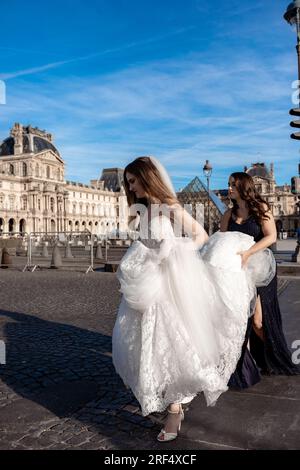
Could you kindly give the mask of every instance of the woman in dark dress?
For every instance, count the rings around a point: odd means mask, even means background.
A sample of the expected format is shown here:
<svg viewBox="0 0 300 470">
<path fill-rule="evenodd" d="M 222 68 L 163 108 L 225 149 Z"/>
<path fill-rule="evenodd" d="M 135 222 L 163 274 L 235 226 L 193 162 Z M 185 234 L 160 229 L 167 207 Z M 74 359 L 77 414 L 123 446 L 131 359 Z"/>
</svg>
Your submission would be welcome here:
<svg viewBox="0 0 300 470">
<path fill-rule="evenodd" d="M 275 276 L 268 285 L 257 289 L 257 300 L 254 315 L 249 320 L 241 356 L 235 372 L 230 379 L 229 386 L 240 389 L 249 387 L 260 381 L 260 373 L 271 375 L 295 375 L 300 373 L 300 369 L 292 362 L 290 353 L 283 333 L 281 316 L 277 294 L 277 276 Z M 229 177 L 229 196 L 233 203 L 233 208 L 228 210 L 221 219 L 221 231 L 238 231 L 253 236 L 256 243 L 248 250 L 240 253 L 243 265 L 246 265 L 247 261 L 251 255 L 272 245 L 276 240 L 277 235 L 275 223 L 268 204 L 257 192 L 252 177 L 246 173 L 236 172 Z M 249 341 L 250 351 L 247 346 Z"/>
</svg>

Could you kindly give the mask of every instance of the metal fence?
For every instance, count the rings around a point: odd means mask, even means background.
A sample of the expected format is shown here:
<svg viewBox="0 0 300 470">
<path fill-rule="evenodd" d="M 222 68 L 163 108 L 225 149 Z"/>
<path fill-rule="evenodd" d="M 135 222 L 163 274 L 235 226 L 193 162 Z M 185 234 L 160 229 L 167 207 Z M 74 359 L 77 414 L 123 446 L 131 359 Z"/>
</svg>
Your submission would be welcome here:
<svg viewBox="0 0 300 470">
<path fill-rule="evenodd" d="M 86 273 L 94 270 L 94 248 L 99 242 L 99 238 L 87 231 L 82 232 L 38 232 L 30 233 L 28 239 L 27 263 L 24 269 L 33 272 L 36 268 L 49 267 L 50 256 L 52 256 L 50 267 L 56 268 L 67 267 L 86 266 Z M 49 254 L 48 249 L 52 251 L 52 255 Z"/>
<path fill-rule="evenodd" d="M 88 231 L 78 232 L 73 232 L 34 232 L 28 233 L 10 232 L 0 234 L 0 257 L 1 267 L 8 267 L 33 272 L 39 268 L 84 268 L 86 273 L 93 271 L 95 267 L 112 265 L 117 267 L 121 259 L 132 242 L 137 237 L 136 233 L 127 234 L 121 238 L 114 237 L 112 238 L 105 234 L 98 235 L 92 234 Z M 2 259 L 2 252 L 6 247 L 9 261 L 5 264 Z"/>
<path fill-rule="evenodd" d="M 9 268 L 14 267 L 22 269 L 24 264 L 24 256 L 22 259 L 22 254 L 26 256 L 27 250 L 28 238 L 29 236 L 27 232 L 19 233 L 21 232 L 0 232 L 0 264 L 2 268 Z M 12 257 L 16 256 L 20 254 L 20 262 L 16 263 L 12 263 Z"/>
</svg>

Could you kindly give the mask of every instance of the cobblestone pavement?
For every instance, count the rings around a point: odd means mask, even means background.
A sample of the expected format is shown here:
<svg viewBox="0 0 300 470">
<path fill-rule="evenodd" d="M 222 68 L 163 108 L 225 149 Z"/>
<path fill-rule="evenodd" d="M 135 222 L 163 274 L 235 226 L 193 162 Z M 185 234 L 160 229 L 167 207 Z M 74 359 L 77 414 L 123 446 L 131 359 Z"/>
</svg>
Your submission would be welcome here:
<svg viewBox="0 0 300 470">
<path fill-rule="evenodd" d="M 6 344 L 6 365 L 0 365 L 0 449 L 88 449 L 143 448 L 148 441 L 150 447 L 153 440 L 151 430 L 155 426 L 152 421 L 137 414 L 138 404 L 115 373 L 111 360 L 111 333 L 119 300 L 118 283 L 114 274 L 104 273 L 91 273 L 87 275 L 75 272 L 41 271 L 32 273 L 0 270 L 1 307 L 0 324 L 0 337 Z"/>
<path fill-rule="evenodd" d="M 126 390 L 119 377 L 115 374 L 111 359 L 111 334 L 120 297 L 117 280 L 115 274 L 96 272 L 88 274 L 47 270 L 31 273 L 0 269 L 1 308 L 0 315 L 0 339 L 6 344 L 6 365 L 0 365 L 0 449 L 156 449 L 167 448 L 155 441 L 155 437 L 160 427 L 161 415 L 142 417 L 139 412 L 138 404 L 129 390 Z M 194 449 L 213 448 L 208 444 L 198 443 L 188 439 L 184 441 L 177 439 L 169 448 Z M 287 280 L 280 284 L 283 289 Z"/>
</svg>

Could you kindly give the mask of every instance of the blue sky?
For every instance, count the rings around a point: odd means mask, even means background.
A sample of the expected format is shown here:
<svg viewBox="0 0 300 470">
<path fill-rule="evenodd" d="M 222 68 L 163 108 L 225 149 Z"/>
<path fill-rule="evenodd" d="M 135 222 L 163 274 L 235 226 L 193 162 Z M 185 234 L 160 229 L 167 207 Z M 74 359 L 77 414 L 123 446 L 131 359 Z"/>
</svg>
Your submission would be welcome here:
<svg viewBox="0 0 300 470">
<path fill-rule="evenodd" d="M 290 140 L 289 110 L 292 106 L 292 82 L 297 79 L 296 34 L 282 18 L 288 4 L 286 0 L 255 0 L 248 2 L 233 0 L 50 0 L 42 2 L 35 0 L 1 0 L 0 78 L 6 84 L 6 105 L 0 105 L 0 140 L 6 138 L 14 121 L 37 126 L 54 134 L 55 142 L 66 164 L 66 179 L 87 183 L 99 175 L 103 167 L 122 167 L 138 155 L 153 154 L 165 164 L 177 189 L 184 187 L 196 174 L 202 178 L 202 168 L 206 158 L 213 164 L 212 188 L 226 188 L 229 174 L 257 161 L 274 162 L 277 185 L 288 182 L 298 172 L 300 142 Z"/>
</svg>

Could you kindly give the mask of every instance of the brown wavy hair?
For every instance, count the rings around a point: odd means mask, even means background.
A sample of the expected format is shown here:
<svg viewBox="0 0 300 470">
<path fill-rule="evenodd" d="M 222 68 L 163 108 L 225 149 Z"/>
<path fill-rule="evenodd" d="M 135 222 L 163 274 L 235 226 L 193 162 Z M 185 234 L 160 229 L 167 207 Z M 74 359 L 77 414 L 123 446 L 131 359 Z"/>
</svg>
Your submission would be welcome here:
<svg viewBox="0 0 300 470">
<path fill-rule="evenodd" d="M 165 203 L 169 205 L 178 204 L 178 200 L 175 196 L 164 183 L 157 168 L 152 162 L 149 156 L 142 156 L 137 158 L 132 162 L 127 165 L 124 171 L 124 184 L 128 205 L 130 206 L 136 203 L 141 203 L 147 205 L 147 202 L 154 203 Z M 134 193 L 130 191 L 128 182 L 126 176 L 128 172 L 134 175 L 138 180 L 146 194 L 145 199 L 138 199 Z"/>
<path fill-rule="evenodd" d="M 250 213 L 260 225 L 263 220 L 269 220 L 270 216 L 266 213 L 270 210 L 270 206 L 268 202 L 264 200 L 256 190 L 253 178 L 248 174 L 244 172 L 235 172 L 230 175 L 234 180 L 237 190 L 242 200 L 246 201 Z M 238 205 L 236 201 L 232 200 L 233 204 L 232 213 L 237 216 Z"/>
</svg>

